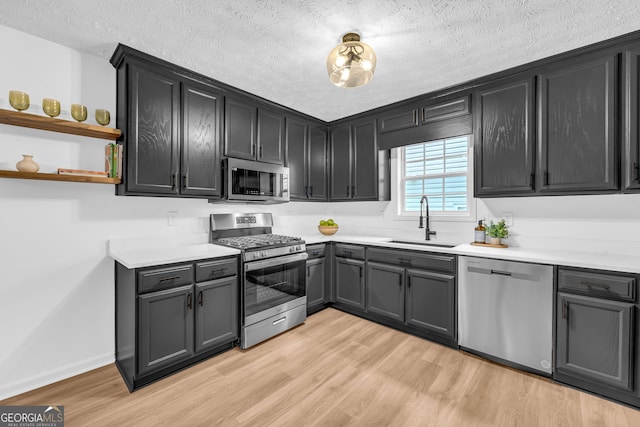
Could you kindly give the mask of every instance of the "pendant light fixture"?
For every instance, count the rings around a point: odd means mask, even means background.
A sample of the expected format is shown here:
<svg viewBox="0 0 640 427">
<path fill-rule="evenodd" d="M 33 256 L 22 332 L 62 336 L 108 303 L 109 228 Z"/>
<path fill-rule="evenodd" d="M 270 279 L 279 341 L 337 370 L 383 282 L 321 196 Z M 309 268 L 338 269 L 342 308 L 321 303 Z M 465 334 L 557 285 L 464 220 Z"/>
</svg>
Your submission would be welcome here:
<svg viewBox="0 0 640 427">
<path fill-rule="evenodd" d="M 367 44 L 360 41 L 360 34 L 351 32 L 344 35 L 342 39 L 342 43 L 335 47 L 329 54 L 327 58 L 327 68 L 330 80 L 335 85 L 339 87 L 357 87 L 365 85 L 372 80 L 376 64 L 376 55 L 372 48 Z"/>
</svg>

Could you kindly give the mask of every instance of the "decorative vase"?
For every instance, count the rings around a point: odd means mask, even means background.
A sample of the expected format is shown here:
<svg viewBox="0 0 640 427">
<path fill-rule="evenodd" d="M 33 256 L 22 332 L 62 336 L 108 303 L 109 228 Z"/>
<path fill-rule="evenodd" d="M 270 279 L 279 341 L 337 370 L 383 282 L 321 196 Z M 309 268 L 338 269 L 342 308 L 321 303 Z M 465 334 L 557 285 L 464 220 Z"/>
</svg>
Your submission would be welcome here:
<svg viewBox="0 0 640 427">
<path fill-rule="evenodd" d="M 489 243 L 493 245 L 500 245 L 501 243 L 501 238 L 499 237 L 489 237 Z"/>
<path fill-rule="evenodd" d="M 23 155 L 23 159 L 16 163 L 16 169 L 21 172 L 28 172 L 35 173 L 39 171 L 39 166 L 33 159 L 33 155 Z"/>
</svg>

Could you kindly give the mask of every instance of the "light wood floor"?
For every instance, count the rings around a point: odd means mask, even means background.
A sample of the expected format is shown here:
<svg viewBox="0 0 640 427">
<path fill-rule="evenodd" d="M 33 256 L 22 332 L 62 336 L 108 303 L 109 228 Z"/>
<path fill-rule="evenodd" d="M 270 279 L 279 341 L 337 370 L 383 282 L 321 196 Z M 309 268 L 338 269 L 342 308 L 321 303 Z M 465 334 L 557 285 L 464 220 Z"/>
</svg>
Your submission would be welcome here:
<svg viewBox="0 0 640 427">
<path fill-rule="evenodd" d="M 66 426 L 264 426 L 338 426 L 342 425 L 449 426 L 640 426 L 640 411 L 553 383 L 547 379 L 499 366 L 461 352 L 372 323 L 332 309 L 327 309 L 310 317 L 304 325 L 246 351 L 234 349 L 130 394 L 113 364 L 1 402 L 0 405 L 64 405 Z"/>
</svg>

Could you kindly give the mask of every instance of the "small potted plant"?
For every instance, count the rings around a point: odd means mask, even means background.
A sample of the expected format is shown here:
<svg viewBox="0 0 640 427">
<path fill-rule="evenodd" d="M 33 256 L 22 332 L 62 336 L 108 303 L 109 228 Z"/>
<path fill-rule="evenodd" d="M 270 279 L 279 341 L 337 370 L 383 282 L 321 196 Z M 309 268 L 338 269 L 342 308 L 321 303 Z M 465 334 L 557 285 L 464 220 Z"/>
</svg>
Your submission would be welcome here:
<svg viewBox="0 0 640 427">
<path fill-rule="evenodd" d="M 501 239 L 506 239 L 509 235 L 508 227 L 505 222 L 505 219 L 501 219 L 495 224 L 492 219 L 487 227 L 486 225 L 486 232 L 489 237 L 489 243 L 495 245 L 501 245 Z"/>
</svg>

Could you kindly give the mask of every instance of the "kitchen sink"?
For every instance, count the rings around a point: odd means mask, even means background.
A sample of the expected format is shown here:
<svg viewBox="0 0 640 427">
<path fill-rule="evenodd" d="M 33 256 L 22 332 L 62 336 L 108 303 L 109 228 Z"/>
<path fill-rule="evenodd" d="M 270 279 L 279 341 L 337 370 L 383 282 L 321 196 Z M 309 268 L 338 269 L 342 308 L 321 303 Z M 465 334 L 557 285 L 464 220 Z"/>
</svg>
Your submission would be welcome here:
<svg viewBox="0 0 640 427">
<path fill-rule="evenodd" d="M 405 244 L 410 245 L 425 246 L 429 246 L 447 248 L 452 248 L 458 245 L 455 244 L 441 243 L 436 242 L 424 241 L 419 241 L 397 240 L 391 240 L 390 243 Z"/>
</svg>

